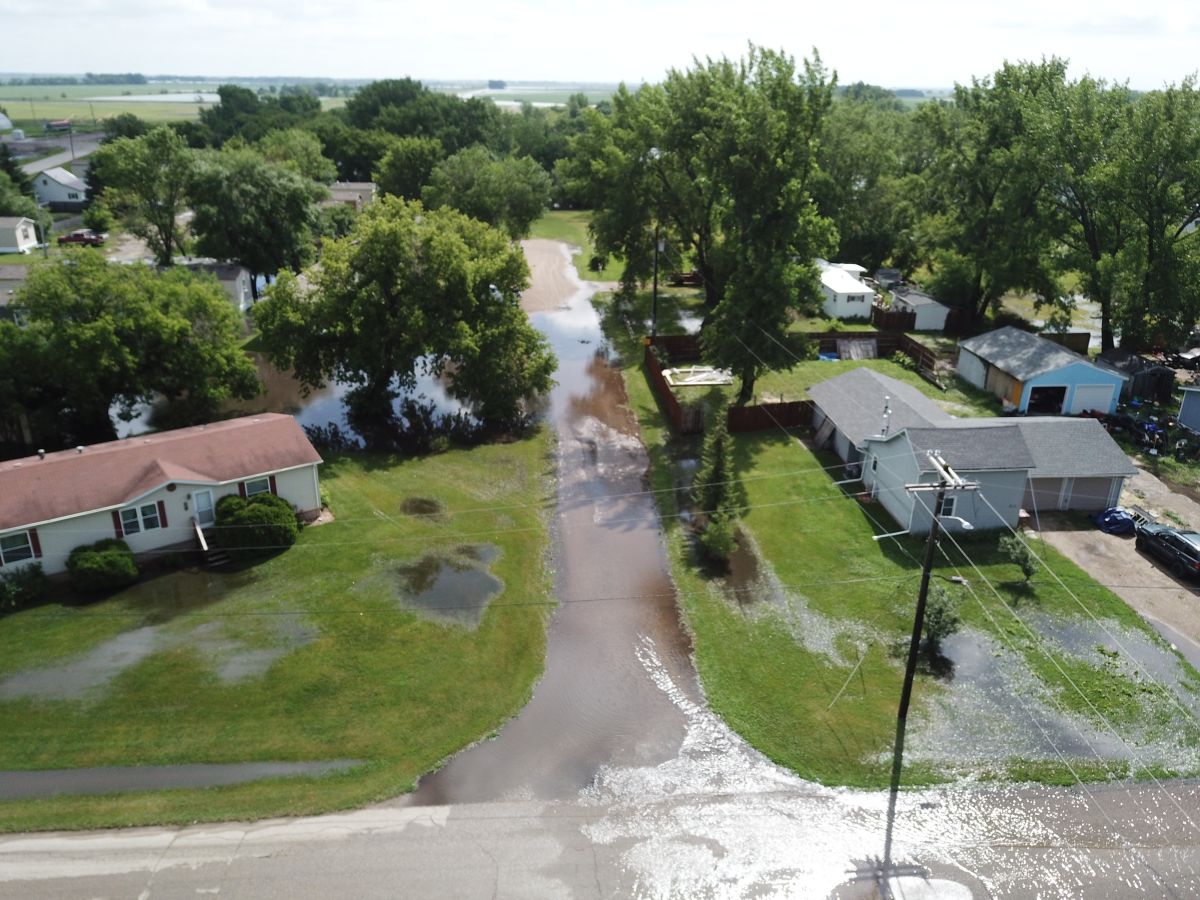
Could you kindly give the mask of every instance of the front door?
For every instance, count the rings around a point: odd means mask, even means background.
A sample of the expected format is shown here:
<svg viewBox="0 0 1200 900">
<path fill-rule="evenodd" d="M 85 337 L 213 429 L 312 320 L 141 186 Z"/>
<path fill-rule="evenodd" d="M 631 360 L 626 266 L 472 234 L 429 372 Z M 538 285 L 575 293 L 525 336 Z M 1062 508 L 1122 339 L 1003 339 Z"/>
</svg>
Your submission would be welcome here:
<svg viewBox="0 0 1200 900">
<path fill-rule="evenodd" d="M 215 521 L 215 516 L 213 507 L 212 492 L 208 490 L 196 491 L 193 495 L 195 505 L 196 521 L 202 528 L 213 525 Z"/>
</svg>

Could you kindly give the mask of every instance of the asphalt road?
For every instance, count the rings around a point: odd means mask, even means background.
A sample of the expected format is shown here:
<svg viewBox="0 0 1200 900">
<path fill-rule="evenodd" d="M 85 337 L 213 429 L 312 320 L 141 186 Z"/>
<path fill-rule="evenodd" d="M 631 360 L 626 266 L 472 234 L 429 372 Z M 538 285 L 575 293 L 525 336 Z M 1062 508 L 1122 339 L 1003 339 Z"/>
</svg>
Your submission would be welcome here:
<svg viewBox="0 0 1200 900">
<path fill-rule="evenodd" d="M 102 133 L 74 134 L 74 149 L 72 153 L 70 142 L 66 137 L 38 139 L 39 144 L 54 143 L 65 148 L 63 152 L 48 156 L 25 164 L 21 167 L 28 174 L 35 174 L 57 166 L 61 166 L 75 159 L 89 155 L 99 147 L 103 137 Z"/>
</svg>

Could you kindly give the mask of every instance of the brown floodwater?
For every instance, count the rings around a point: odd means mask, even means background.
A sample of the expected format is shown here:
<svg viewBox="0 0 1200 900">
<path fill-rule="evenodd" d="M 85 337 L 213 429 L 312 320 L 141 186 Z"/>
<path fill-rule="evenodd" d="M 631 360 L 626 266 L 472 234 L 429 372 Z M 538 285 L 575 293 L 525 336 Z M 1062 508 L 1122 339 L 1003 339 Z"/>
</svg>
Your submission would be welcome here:
<svg viewBox="0 0 1200 900">
<path fill-rule="evenodd" d="M 648 462 L 618 369 L 609 362 L 588 288 L 581 288 L 564 309 L 532 316 L 533 323 L 549 338 L 560 363 L 547 415 L 558 435 L 558 490 L 552 559 L 558 603 L 549 629 L 545 672 L 528 705 L 493 738 L 458 754 L 439 771 L 421 779 L 416 791 L 399 801 L 405 805 L 430 805 L 510 799 L 568 799 L 592 785 L 603 768 L 653 766 L 676 757 L 689 725 L 678 701 L 662 689 L 644 663 L 651 646 L 662 669 L 690 702 L 701 702 L 688 641 L 679 622 L 658 515 L 651 495 L 643 493 Z"/>
</svg>

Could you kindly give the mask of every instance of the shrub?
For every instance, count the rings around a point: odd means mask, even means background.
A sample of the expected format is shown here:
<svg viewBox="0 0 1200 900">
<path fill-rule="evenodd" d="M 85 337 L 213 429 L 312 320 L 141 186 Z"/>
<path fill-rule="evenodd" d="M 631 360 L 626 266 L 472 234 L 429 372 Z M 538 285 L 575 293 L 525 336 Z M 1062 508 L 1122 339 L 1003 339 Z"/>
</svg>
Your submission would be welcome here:
<svg viewBox="0 0 1200 900">
<path fill-rule="evenodd" d="M 87 593 L 99 593 L 120 589 L 136 582 L 139 576 L 139 571 L 130 548 L 122 539 L 106 538 L 89 545 L 84 545 L 74 548 L 68 557 L 67 568 L 72 585 L 79 591 Z"/>
<path fill-rule="evenodd" d="M 713 562 L 727 563 L 735 548 L 736 518 L 725 511 L 721 511 L 709 518 L 705 527 L 698 537 L 699 546 L 704 555 Z"/>
<path fill-rule="evenodd" d="M 34 604 L 44 597 L 48 589 L 48 580 L 40 563 L 33 563 L 18 569 L 0 574 L 0 612 L 15 611 Z"/>
<path fill-rule="evenodd" d="M 1025 584 L 1028 585 L 1031 579 L 1037 572 L 1039 568 L 1038 561 L 1029 547 L 1021 538 L 1015 535 L 1005 535 L 1000 538 L 999 547 L 1000 552 L 1013 564 L 1021 570 Z"/>
<path fill-rule="evenodd" d="M 216 527 L 214 535 L 214 544 L 236 556 L 244 558 L 287 548 L 295 543 L 300 527 L 290 504 L 276 495 L 263 493 L 247 499 L 231 495 L 222 498 L 216 505 Z"/>
<path fill-rule="evenodd" d="M 900 351 L 894 351 L 888 358 L 889 362 L 911 372 L 918 373 L 918 366 L 914 359 L 907 354 Z"/>
<path fill-rule="evenodd" d="M 942 641 L 960 629 L 961 621 L 957 609 L 957 604 L 947 591 L 939 585 L 933 583 L 930 587 L 923 623 L 923 630 L 925 638 L 925 648 L 931 657 L 937 655 Z"/>
</svg>

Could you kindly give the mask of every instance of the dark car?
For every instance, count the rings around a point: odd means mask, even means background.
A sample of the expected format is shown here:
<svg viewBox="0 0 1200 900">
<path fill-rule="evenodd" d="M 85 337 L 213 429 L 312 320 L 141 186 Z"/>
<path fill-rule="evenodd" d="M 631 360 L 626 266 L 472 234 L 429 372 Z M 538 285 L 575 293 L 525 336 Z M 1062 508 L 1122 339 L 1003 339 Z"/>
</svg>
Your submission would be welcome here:
<svg viewBox="0 0 1200 900">
<path fill-rule="evenodd" d="M 1142 524 L 1136 530 L 1136 545 L 1138 549 L 1158 558 L 1166 563 L 1172 573 L 1179 577 L 1200 578 L 1200 532 L 1179 530 L 1160 524 Z"/>
<path fill-rule="evenodd" d="M 97 233 L 89 229 L 80 229 L 62 235 L 57 238 L 58 245 L 77 244 L 91 246 L 101 246 L 105 241 L 106 235 Z"/>
</svg>

